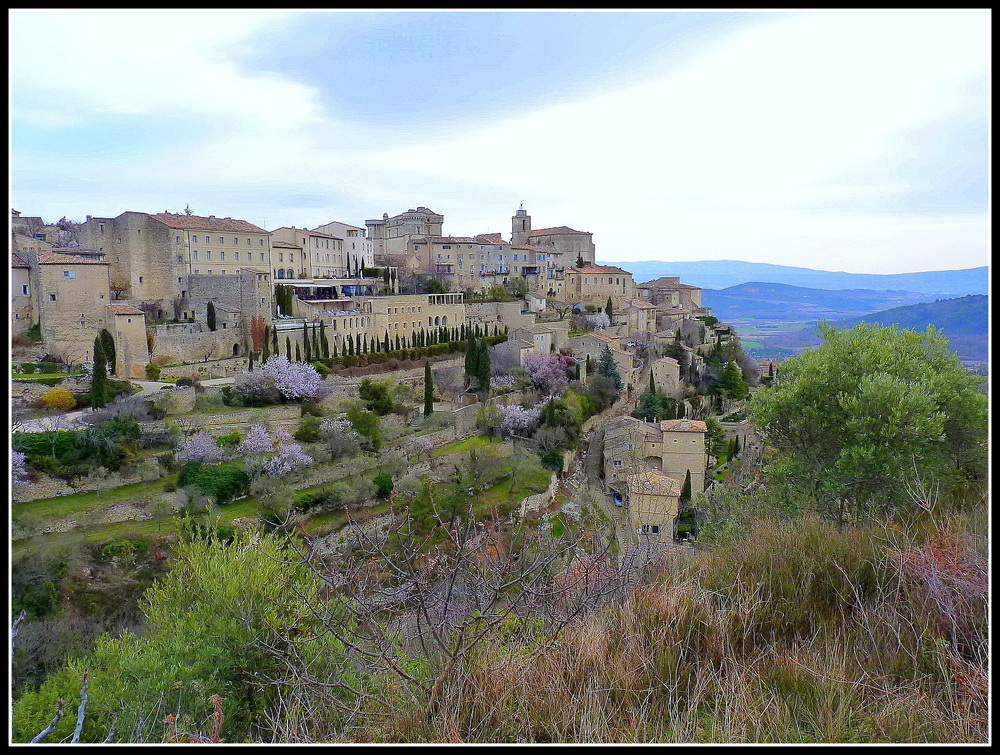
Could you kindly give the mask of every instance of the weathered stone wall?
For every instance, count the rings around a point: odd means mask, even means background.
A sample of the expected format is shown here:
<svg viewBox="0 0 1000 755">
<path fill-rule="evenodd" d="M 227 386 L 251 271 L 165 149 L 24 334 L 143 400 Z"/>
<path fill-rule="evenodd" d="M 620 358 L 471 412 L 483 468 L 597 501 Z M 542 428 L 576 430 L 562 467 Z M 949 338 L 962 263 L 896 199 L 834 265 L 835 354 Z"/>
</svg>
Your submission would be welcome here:
<svg viewBox="0 0 1000 755">
<path fill-rule="evenodd" d="M 235 357 L 188 364 L 176 365 L 162 368 L 160 375 L 165 378 L 171 378 L 190 377 L 200 379 L 206 379 L 232 377 L 246 371 L 248 366 L 248 359 L 244 357 Z"/>
<path fill-rule="evenodd" d="M 246 339 L 239 321 L 230 320 L 225 328 L 219 327 L 214 333 L 200 323 L 189 323 L 158 325 L 153 328 L 153 350 L 151 358 L 163 362 L 196 362 L 244 355 L 246 351 Z"/>
<path fill-rule="evenodd" d="M 80 493 L 108 490 L 122 486 L 159 479 L 162 475 L 162 471 L 155 459 L 147 459 L 138 463 L 128 472 L 112 472 L 102 467 L 96 467 L 91 474 L 68 482 L 59 478 L 39 473 L 35 482 L 14 487 L 12 498 L 14 502 L 19 502 Z"/>
</svg>

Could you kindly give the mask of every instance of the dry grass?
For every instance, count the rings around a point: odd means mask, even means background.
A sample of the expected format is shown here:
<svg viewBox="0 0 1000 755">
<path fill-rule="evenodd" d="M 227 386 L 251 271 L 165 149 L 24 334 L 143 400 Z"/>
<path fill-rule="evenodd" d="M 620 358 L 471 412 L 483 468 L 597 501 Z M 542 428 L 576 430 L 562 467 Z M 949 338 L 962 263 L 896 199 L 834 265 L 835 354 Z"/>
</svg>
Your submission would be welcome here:
<svg viewBox="0 0 1000 755">
<path fill-rule="evenodd" d="M 640 588 L 622 602 L 563 632 L 555 644 L 540 647 L 533 636 L 499 638 L 473 657 L 448 686 L 441 709 L 429 727 L 406 727 L 408 736 L 435 741 L 500 742 L 987 742 L 986 573 L 982 544 L 954 529 L 954 522 L 924 531 L 923 539 L 906 537 L 897 530 L 878 528 L 839 531 L 814 519 L 791 523 L 759 522 L 748 536 L 725 547 L 672 563 L 652 585 Z M 379 734 L 396 740 L 402 733 L 390 718 Z"/>
</svg>

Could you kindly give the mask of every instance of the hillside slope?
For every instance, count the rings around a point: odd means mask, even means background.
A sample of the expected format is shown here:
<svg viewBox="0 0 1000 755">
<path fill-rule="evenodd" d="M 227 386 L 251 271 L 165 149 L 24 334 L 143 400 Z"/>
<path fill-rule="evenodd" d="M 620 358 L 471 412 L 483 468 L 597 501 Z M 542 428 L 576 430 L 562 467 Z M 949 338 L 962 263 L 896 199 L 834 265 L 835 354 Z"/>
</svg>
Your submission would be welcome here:
<svg viewBox="0 0 1000 755">
<path fill-rule="evenodd" d="M 817 270 L 808 268 L 729 260 L 716 260 L 689 262 L 673 262 L 653 260 L 603 263 L 620 265 L 632 272 L 636 282 L 645 282 L 661 276 L 679 276 L 683 282 L 704 288 L 721 289 L 753 281 L 764 281 L 817 289 L 867 289 L 879 291 L 891 290 L 927 293 L 942 297 L 955 297 L 988 293 L 988 266 L 959 270 L 948 270 L 893 274 L 863 274 Z"/>
<path fill-rule="evenodd" d="M 933 301 L 935 295 L 903 291 L 875 291 L 864 289 L 834 290 L 806 288 L 777 283 L 751 282 L 719 290 L 707 289 L 703 291 L 703 304 L 712 309 L 714 314 L 725 322 L 744 320 L 809 321 L 823 319 L 842 319 L 900 306 Z"/>
<path fill-rule="evenodd" d="M 861 322 L 886 325 L 897 325 L 902 328 L 924 331 L 929 324 L 941 329 L 948 340 L 951 348 L 965 360 L 976 361 L 986 360 L 988 355 L 988 297 L 984 295 L 974 295 L 894 308 L 847 319 L 831 321 L 831 325 L 840 328 L 850 328 Z M 769 346 L 800 347 L 812 346 L 821 342 L 813 327 L 795 332 L 762 337 Z"/>
</svg>

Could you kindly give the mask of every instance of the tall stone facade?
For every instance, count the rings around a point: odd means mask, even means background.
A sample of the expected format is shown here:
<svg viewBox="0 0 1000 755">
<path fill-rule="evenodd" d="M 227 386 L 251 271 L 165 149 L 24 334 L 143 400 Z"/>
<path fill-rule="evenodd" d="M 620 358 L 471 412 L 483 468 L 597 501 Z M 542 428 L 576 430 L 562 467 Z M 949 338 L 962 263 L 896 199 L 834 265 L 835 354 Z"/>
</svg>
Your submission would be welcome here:
<svg viewBox="0 0 1000 755">
<path fill-rule="evenodd" d="M 410 236 L 442 236 L 444 216 L 436 213 L 425 207 L 420 206 L 390 218 L 387 213 L 383 213 L 382 219 L 365 220 L 368 231 L 368 237 L 371 241 L 374 255 L 401 255 L 406 253 L 406 243 Z"/>
</svg>

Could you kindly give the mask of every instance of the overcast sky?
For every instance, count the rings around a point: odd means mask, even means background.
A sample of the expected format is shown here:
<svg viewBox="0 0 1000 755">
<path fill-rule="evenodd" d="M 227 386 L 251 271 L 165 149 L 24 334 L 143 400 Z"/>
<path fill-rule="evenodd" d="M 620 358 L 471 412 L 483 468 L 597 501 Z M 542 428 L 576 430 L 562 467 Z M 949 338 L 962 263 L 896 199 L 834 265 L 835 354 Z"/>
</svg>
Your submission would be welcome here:
<svg viewBox="0 0 1000 755">
<path fill-rule="evenodd" d="M 445 215 L 445 234 L 510 233 L 510 217 L 522 201 L 536 228 L 562 225 L 593 232 L 599 261 L 736 259 L 851 272 L 886 273 L 965 268 L 988 264 L 989 11 L 622 12 L 376 12 L 12 10 L 10 16 L 11 188 L 13 208 L 49 219 L 193 209 L 196 214 L 238 217 L 271 229 L 285 225 L 311 227 L 334 220 L 355 224 L 422 205 Z"/>
</svg>

